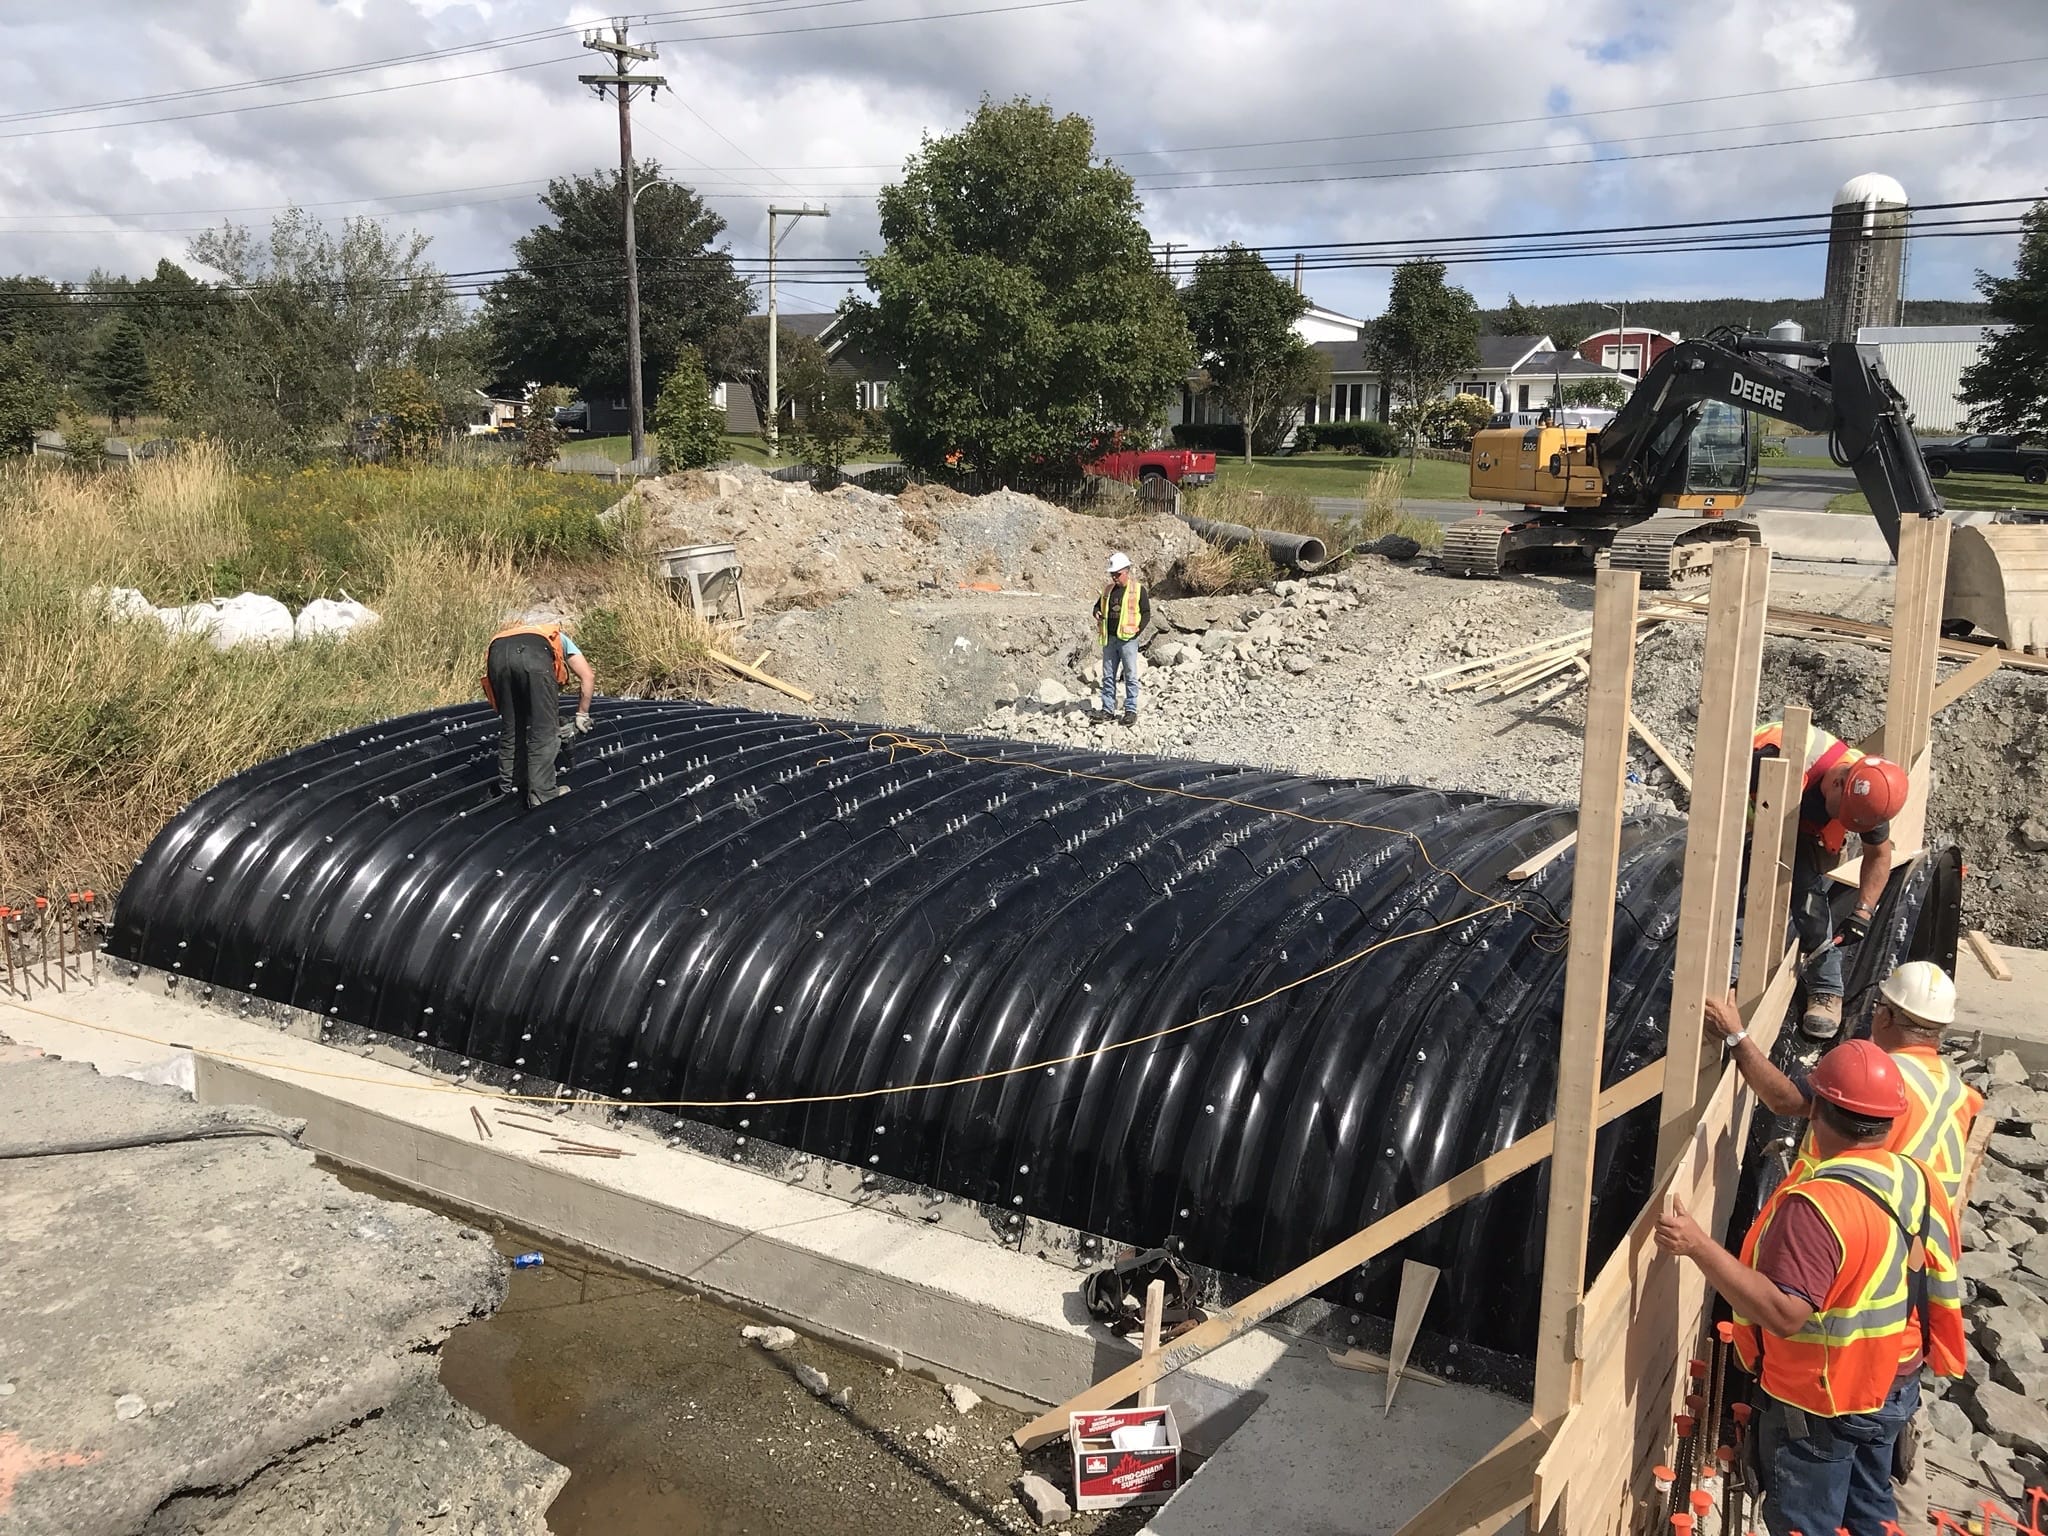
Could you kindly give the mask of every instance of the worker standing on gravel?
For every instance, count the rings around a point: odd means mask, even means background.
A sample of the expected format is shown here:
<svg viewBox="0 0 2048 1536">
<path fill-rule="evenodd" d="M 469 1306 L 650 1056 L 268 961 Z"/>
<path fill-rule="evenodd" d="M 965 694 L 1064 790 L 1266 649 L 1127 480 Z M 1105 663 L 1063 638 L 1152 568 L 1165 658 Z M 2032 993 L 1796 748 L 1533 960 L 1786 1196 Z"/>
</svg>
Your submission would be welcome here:
<svg viewBox="0 0 2048 1536">
<path fill-rule="evenodd" d="M 1124 700 L 1122 718 L 1125 726 L 1136 726 L 1140 702 L 1138 663 L 1140 637 L 1151 620 L 1151 603 L 1125 552 L 1112 552 L 1107 563 L 1108 583 L 1093 609 L 1102 656 L 1101 715 L 1108 720 L 1118 718 L 1117 678 L 1122 675 Z"/>
<path fill-rule="evenodd" d="M 594 671 L 573 640 L 557 624 L 515 625 L 500 631 L 490 642 L 482 683 L 484 695 L 500 715 L 499 790 L 504 795 L 523 793 L 530 809 L 569 792 L 555 783 L 555 765 L 559 745 L 570 736 L 590 732 Z M 580 685 L 574 722 L 566 728 L 559 723 L 559 697 L 572 674 Z"/>
<path fill-rule="evenodd" d="M 1941 1184 L 1912 1158 L 1886 1149 L 1909 1098 L 1895 1059 L 1870 1041 L 1856 1039 L 1831 1050 L 1812 1073 L 1814 1162 L 1805 1174 L 1782 1183 L 1752 1223 L 1738 1257 L 1709 1237 L 1676 1201 L 1655 1226 L 1658 1248 L 1692 1260 L 1732 1308 L 1738 1359 L 1757 1376 L 1764 1396 L 1755 1431 L 1766 1527 L 1775 1536 L 1846 1529 L 1853 1536 L 1880 1536 L 1898 1518 L 1892 1480 L 1895 1441 L 1918 1407 L 1922 1363 L 1944 1377 L 1961 1378 L 1965 1360 L 1956 1218 Z"/>
<path fill-rule="evenodd" d="M 1884 758 L 1865 754 L 1816 727 L 1809 732 L 1799 812 L 1799 835 L 1793 869 L 1792 921 L 1804 953 L 1815 957 L 1806 980 L 1807 1002 L 1799 1027 L 1812 1038 L 1831 1041 L 1841 1030 L 1844 985 L 1841 945 L 1862 942 L 1888 881 L 1894 852 L 1888 822 L 1904 808 L 1908 786 L 1907 769 Z M 1850 833 L 1858 835 L 1862 849 L 1856 906 L 1838 925 L 1832 918 L 1826 872 L 1838 864 Z M 1782 721 L 1759 724 L 1754 735 L 1750 793 L 1754 796 L 1761 759 L 1782 755 Z"/>
</svg>

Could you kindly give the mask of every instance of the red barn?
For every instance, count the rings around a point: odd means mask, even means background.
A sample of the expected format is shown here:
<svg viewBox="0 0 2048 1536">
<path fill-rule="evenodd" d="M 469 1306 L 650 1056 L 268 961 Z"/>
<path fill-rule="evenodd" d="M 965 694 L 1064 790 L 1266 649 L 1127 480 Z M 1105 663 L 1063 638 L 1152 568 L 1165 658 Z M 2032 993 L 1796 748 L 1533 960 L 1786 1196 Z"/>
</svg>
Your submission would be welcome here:
<svg viewBox="0 0 2048 1536">
<path fill-rule="evenodd" d="M 1589 336 L 1580 342 L 1576 350 L 1587 361 L 1638 378 L 1665 353 L 1680 342 L 1681 336 L 1629 325 L 1626 329 L 1611 328 Z"/>
</svg>

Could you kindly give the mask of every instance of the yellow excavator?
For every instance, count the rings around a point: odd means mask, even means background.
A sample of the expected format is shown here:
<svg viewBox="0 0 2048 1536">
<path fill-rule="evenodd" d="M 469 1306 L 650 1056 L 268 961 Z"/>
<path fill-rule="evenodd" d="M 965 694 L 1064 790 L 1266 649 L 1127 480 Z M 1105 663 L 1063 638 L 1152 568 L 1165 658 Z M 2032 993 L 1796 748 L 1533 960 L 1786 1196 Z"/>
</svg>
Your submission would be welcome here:
<svg viewBox="0 0 2048 1536">
<path fill-rule="evenodd" d="M 1852 470 L 1894 554 L 1902 517 L 1944 515 L 1910 426 L 1904 400 L 1888 378 L 1874 346 L 1817 343 L 1718 331 L 1671 347 L 1643 376 L 1628 402 L 1598 429 L 1549 423 L 1482 430 L 1471 441 L 1469 488 L 1474 500 L 1521 504 L 1518 513 L 1483 512 L 1447 528 L 1440 568 L 1454 575 L 1488 577 L 1566 558 L 1637 569 L 1646 589 L 1680 586 L 1705 578 L 1717 544 L 1762 538 L 1756 524 L 1739 515 L 1756 478 L 1756 456 L 1749 432 L 1750 413 L 1771 416 L 1829 440 L 1834 461 Z M 2011 649 L 2048 649 L 2048 523 L 1972 521 L 1955 529 L 1944 623 L 1954 633 L 1980 628 Z"/>
</svg>

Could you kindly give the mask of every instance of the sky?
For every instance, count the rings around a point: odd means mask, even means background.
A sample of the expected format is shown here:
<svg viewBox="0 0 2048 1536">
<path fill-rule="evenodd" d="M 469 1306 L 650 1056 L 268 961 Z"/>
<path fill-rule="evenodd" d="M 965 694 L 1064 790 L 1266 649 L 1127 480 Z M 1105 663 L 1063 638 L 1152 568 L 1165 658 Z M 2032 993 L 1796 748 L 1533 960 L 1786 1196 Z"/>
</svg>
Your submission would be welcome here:
<svg viewBox="0 0 2048 1536">
<path fill-rule="evenodd" d="M 954 131 L 982 98 L 1032 97 L 1094 120 L 1098 147 L 1136 176 L 1152 238 L 1188 250 L 1238 240 L 1274 250 L 1377 240 L 1377 256 L 1441 236 L 1536 233 L 1512 260 L 1456 263 L 1453 275 L 1482 302 L 1819 295 L 1821 248 L 1650 251 L 1536 260 L 1587 228 L 1821 213 L 1844 180 L 1870 170 L 1896 177 L 1916 205 L 2036 196 L 2048 189 L 2048 4 L 2030 0 L 1728 0 L 1688 7 L 1657 0 L 1170 0 L 699 0 L 691 7 L 628 13 L 670 88 L 634 107 L 636 151 L 708 197 L 736 254 L 763 253 L 768 203 L 828 205 L 830 218 L 798 220 L 781 243 L 788 257 L 858 256 L 879 246 L 872 196 L 928 136 Z M 575 78 L 603 65 L 577 45 L 581 28 L 615 14 L 544 0 L 75 0 L 59 8 L 0 0 L 0 270 L 79 280 L 95 269 L 142 275 L 224 218 L 259 226 L 294 201 L 326 219 L 369 213 L 427 233 L 442 268 L 463 273 L 507 266 L 513 240 L 544 216 L 535 196 L 549 177 L 617 165 L 617 115 Z M 1910 297 L 1970 298 L 1976 268 L 2010 269 L 2012 205 L 1920 214 L 1920 223 L 1989 218 L 1911 245 Z M 1387 287 L 1384 266 L 1309 272 L 1311 298 L 1355 317 L 1377 314 Z M 844 283 L 804 282 L 792 261 L 784 308 L 830 310 Z"/>
</svg>

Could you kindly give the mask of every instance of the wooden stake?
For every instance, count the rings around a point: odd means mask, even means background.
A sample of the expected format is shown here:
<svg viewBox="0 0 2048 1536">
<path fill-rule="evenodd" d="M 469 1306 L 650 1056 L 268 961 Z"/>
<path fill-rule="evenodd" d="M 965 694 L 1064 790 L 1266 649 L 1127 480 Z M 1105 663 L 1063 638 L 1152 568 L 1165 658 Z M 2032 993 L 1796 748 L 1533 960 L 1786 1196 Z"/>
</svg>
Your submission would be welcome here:
<svg viewBox="0 0 2048 1536">
<path fill-rule="evenodd" d="M 1689 795 L 1693 787 L 1691 774 L 1670 749 L 1631 710 L 1628 717 L 1628 725 L 1660 761 Z"/>
<path fill-rule="evenodd" d="M 1604 1055 L 1635 654 L 1634 638 L 1639 574 L 1610 568 L 1596 577 L 1593 638 L 1580 792 L 1579 833 L 1559 1044 L 1555 1113 L 1556 1141 L 1550 1177 L 1538 1342 L 1534 1414 L 1545 1421 L 1561 1418 L 1577 1400 L 1579 1354 L 1575 1324 L 1583 1289 L 1592 1193 L 1596 1103 Z"/>
<path fill-rule="evenodd" d="M 1141 1340 L 1141 1357 L 1157 1355 L 1160 1347 L 1165 1288 L 1163 1279 L 1154 1279 L 1148 1284 L 1145 1296 Z M 1157 1406 L 1157 1381 L 1142 1387 L 1137 1397 L 1137 1405 L 1143 1409 Z"/>
<path fill-rule="evenodd" d="M 807 691 L 748 665 L 716 649 L 708 649 L 707 654 L 716 662 L 741 676 L 807 703 L 815 702 L 815 696 Z"/>
<path fill-rule="evenodd" d="M 1021 1450 L 1032 1450 L 1067 1433 L 1070 1412 L 1106 1409 L 1131 1397 L 1142 1387 L 1184 1367 L 1433 1224 L 1444 1215 L 1543 1161 L 1551 1154 L 1555 1127 L 1547 1124 L 1413 1200 L 1209 1318 L 1152 1357 L 1137 1360 L 1014 1431 L 1012 1441 Z M 1596 1117 L 1600 1126 L 1654 1099 L 1661 1090 L 1666 1068 L 1661 1057 L 1601 1094 Z"/>
<path fill-rule="evenodd" d="M 1966 930 L 1965 937 L 1968 948 L 1992 979 L 2003 982 L 2013 981 L 2013 973 L 1996 950 L 1988 936 L 1980 930 Z"/>
<path fill-rule="evenodd" d="M 1390 1414 L 1392 1402 L 1420 1330 L 1420 1325 L 1440 1275 L 1437 1267 L 1410 1260 L 1404 1260 L 1391 1342 L 1383 1414 Z"/>
</svg>

